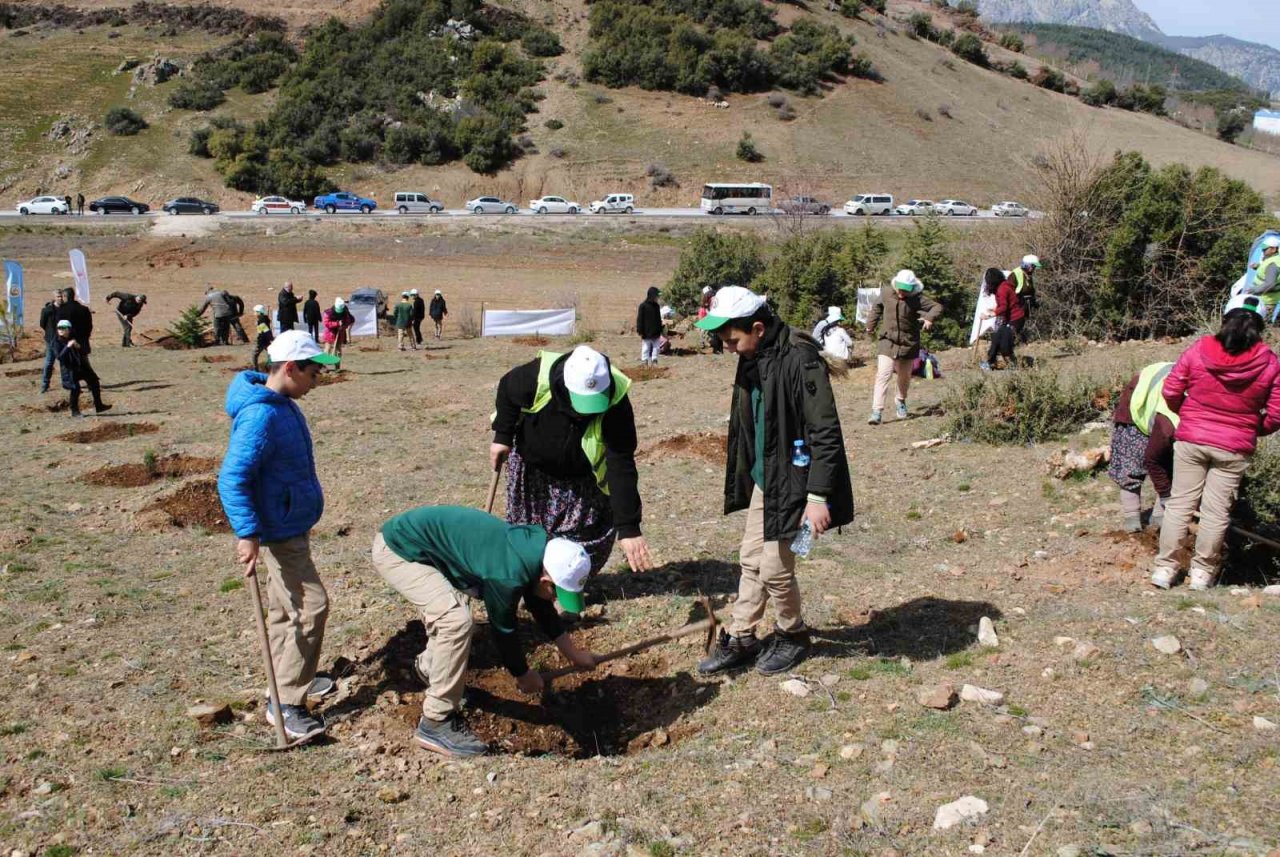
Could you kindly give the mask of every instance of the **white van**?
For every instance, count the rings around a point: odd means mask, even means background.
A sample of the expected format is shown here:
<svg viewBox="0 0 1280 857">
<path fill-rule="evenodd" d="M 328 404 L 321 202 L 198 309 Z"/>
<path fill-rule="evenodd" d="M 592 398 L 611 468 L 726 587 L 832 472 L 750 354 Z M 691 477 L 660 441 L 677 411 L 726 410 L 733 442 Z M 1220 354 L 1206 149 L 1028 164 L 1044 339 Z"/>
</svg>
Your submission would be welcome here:
<svg viewBox="0 0 1280 857">
<path fill-rule="evenodd" d="M 400 214 L 417 213 L 438 213 L 444 210 L 443 203 L 430 199 L 426 194 L 417 192 L 396 192 L 394 206 Z"/>
<path fill-rule="evenodd" d="M 857 195 L 845 203 L 844 210 L 847 214 L 868 216 L 877 215 L 883 215 L 887 216 L 893 213 L 894 199 L 892 195 L 880 193 L 866 193 Z"/>
<path fill-rule="evenodd" d="M 592 213 L 620 213 L 631 214 L 634 210 L 634 195 L 625 193 L 613 193 L 607 195 L 602 199 L 591 202 L 589 208 Z"/>
</svg>

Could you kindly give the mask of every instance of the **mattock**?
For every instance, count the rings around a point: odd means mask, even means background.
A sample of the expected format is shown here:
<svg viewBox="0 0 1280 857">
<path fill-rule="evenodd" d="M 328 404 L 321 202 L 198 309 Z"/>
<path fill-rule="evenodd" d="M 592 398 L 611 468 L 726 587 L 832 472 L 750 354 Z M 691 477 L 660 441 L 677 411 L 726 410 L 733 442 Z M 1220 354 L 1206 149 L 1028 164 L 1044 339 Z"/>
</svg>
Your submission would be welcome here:
<svg viewBox="0 0 1280 857">
<path fill-rule="evenodd" d="M 597 656 L 596 667 L 605 662 L 627 657 L 658 645 L 688 636 L 700 633 L 705 633 L 705 648 L 709 653 L 715 641 L 719 623 L 711 604 L 710 598 L 701 595 L 698 600 L 705 612 L 707 618 L 684 625 L 676 630 Z M 548 683 L 555 679 L 581 672 L 593 671 L 595 667 L 570 666 L 541 673 L 543 680 Z"/>
</svg>

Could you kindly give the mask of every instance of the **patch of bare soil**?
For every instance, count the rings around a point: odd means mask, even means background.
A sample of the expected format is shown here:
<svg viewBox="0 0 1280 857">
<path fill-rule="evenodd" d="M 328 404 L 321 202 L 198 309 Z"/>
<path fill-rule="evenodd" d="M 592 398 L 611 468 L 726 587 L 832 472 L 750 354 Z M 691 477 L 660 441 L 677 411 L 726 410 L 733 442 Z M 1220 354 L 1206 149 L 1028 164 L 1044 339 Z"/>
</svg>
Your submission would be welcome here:
<svg viewBox="0 0 1280 857">
<path fill-rule="evenodd" d="M 211 364 L 231 362 L 238 358 L 234 355 L 222 354 L 224 355 L 210 355 L 202 356 L 199 358 L 202 363 Z"/>
<path fill-rule="evenodd" d="M 323 372 L 318 375 L 316 381 L 316 386 L 319 387 L 345 382 L 351 380 L 350 374 L 339 370 L 334 372 Z"/>
<path fill-rule="evenodd" d="M 45 344 L 41 341 L 20 341 L 13 352 L 6 348 L 0 351 L 0 363 L 19 363 L 43 358 L 45 351 Z"/>
<path fill-rule="evenodd" d="M 669 373 L 669 367 L 661 366 L 642 366 L 628 369 L 624 372 L 632 381 L 637 382 L 644 381 L 666 377 Z"/>
<path fill-rule="evenodd" d="M 190 347 L 179 341 L 166 331 L 160 330 L 152 330 L 138 334 L 144 341 L 144 347 L 157 347 L 167 350 L 175 351 L 182 350 L 191 350 Z"/>
<path fill-rule="evenodd" d="M 25 413 L 37 414 L 56 413 L 64 412 L 69 410 L 69 403 L 67 399 L 61 398 L 47 405 L 33 405 L 27 404 L 21 405 L 19 409 Z"/>
<path fill-rule="evenodd" d="M 201 527 L 210 532 L 231 532 L 223 513 L 221 503 L 217 490 L 216 480 L 206 479 L 185 484 L 173 492 L 157 500 L 145 508 L 143 512 L 161 512 L 167 516 L 171 525 L 180 528 Z"/>
<path fill-rule="evenodd" d="M 149 434 L 158 431 L 158 426 L 150 423 L 104 423 L 91 429 L 59 435 L 57 439 L 72 443 L 86 444 L 119 439 L 142 434 Z"/>
<path fill-rule="evenodd" d="M 510 341 L 515 344 L 533 347 L 543 347 L 549 344 L 550 340 L 548 338 L 540 336 L 515 336 Z"/>
<path fill-rule="evenodd" d="M 43 367 L 34 367 L 26 369 L 6 371 L 5 376 L 10 378 L 23 377 L 30 377 L 42 375 Z"/>
<path fill-rule="evenodd" d="M 82 476 L 80 481 L 91 484 L 115 487 L 141 487 L 166 478 L 177 478 L 210 472 L 218 466 L 218 460 L 174 454 L 157 459 L 150 468 L 144 463 L 105 466 L 92 471 Z"/>
<path fill-rule="evenodd" d="M 723 463 L 726 455 L 727 435 L 714 432 L 698 432 L 678 435 L 658 442 L 641 451 L 637 457 L 643 459 L 664 457 L 670 455 L 693 458 L 701 458 L 712 462 Z"/>
</svg>

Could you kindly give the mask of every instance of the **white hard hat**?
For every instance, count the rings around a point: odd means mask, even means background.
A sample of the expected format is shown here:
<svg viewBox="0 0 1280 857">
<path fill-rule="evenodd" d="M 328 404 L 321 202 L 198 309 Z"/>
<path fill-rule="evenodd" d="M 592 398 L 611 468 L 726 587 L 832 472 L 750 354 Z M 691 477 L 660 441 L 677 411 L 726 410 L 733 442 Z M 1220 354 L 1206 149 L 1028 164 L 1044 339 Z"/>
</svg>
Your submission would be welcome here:
<svg viewBox="0 0 1280 857">
<path fill-rule="evenodd" d="M 1280 249 L 1280 236 L 1270 235 L 1264 238 L 1261 245 L 1265 248 Z"/>
<path fill-rule="evenodd" d="M 1035 254 L 1028 254 L 1023 257 L 1020 264 L 1024 267 L 1029 267 L 1038 268 L 1042 267 L 1040 259 Z"/>
<path fill-rule="evenodd" d="M 259 304 L 253 307 L 254 312 L 258 314 L 266 314 L 267 311 L 264 305 Z"/>
</svg>

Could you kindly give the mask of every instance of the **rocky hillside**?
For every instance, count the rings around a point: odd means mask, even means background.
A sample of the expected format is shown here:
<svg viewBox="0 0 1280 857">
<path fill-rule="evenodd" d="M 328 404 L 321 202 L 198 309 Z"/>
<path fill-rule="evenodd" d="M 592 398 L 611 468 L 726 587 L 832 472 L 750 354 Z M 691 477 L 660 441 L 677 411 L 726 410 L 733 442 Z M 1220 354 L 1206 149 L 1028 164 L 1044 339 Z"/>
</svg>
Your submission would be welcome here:
<svg viewBox="0 0 1280 857">
<path fill-rule="evenodd" d="M 1223 35 L 1196 37 L 1170 36 L 1163 33 L 1153 20 L 1130 0 L 978 0 L 982 15 L 993 22 L 1024 22 L 1068 24 L 1130 35 L 1206 62 L 1276 97 L 1280 96 L 1280 50 L 1262 44 L 1244 41 Z"/>
</svg>

